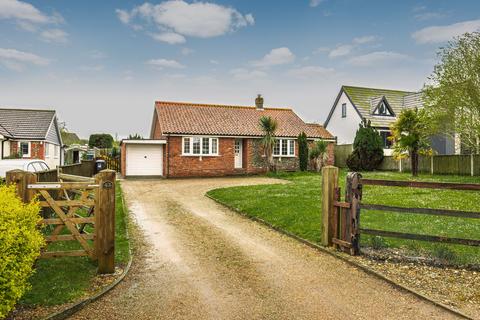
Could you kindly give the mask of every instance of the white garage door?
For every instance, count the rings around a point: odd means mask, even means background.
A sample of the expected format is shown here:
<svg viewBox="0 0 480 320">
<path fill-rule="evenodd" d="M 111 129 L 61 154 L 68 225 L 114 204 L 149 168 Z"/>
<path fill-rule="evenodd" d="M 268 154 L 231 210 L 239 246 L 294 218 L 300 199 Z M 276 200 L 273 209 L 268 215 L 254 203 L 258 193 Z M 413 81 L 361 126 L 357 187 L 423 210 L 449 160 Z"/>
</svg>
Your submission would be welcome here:
<svg viewBox="0 0 480 320">
<path fill-rule="evenodd" d="M 149 145 L 145 144 L 130 144 L 126 146 L 126 176 L 148 176 L 150 175 L 159 176 L 163 174 L 163 146 L 156 144 Z"/>
</svg>

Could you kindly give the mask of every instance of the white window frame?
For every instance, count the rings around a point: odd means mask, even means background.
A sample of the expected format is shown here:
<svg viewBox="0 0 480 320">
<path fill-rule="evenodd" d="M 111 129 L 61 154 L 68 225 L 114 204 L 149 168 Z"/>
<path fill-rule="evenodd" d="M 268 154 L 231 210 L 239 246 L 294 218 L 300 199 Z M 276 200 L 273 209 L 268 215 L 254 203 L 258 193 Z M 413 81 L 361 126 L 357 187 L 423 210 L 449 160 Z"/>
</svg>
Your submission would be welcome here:
<svg viewBox="0 0 480 320">
<path fill-rule="evenodd" d="M 219 152 L 219 139 L 218 137 L 196 136 L 185 136 L 183 137 L 182 138 L 182 156 L 196 156 L 200 157 L 207 156 L 217 156 L 219 155 L 218 150 Z M 193 140 L 195 139 L 200 139 L 200 148 L 199 153 L 193 153 Z M 203 153 L 203 141 L 204 139 L 208 139 L 209 143 L 209 148 L 208 153 Z M 189 152 L 185 152 L 185 140 L 189 138 Z M 212 152 L 212 145 L 214 140 L 216 140 L 216 152 Z"/>
<path fill-rule="evenodd" d="M 50 143 L 46 142 L 44 144 L 44 154 L 45 158 L 49 158 L 50 156 L 49 151 Z"/>
<path fill-rule="evenodd" d="M 17 148 L 18 146 L 18 152 L 22 154 L 22 157 L 26 158 L 30 158 L 31 156 L 31 142 L 29 141 L 18 141 Z M 23 154 L 22 149 L 21 147 L 22 143 L 26 143 L 28 146 L 28 152 L 27 154 Z"/>
<path fill-rule="evenodd" d="M 58 149 L 60 149 L 58 145 L 54 145 L 54 158 L 57 159 L 59 158 L 60 150 Z"/>
<path fill-rule="evenodd" d="M 278 153 L 275 153 L 275 148 L 273 148 L 273 156 L 282 158 L 283 157 L 294 157 L 296 156 L 295 151 L 295 139 L 276 139 L 277 142 L 278 140 L 279 146 Z M 287 141 L 286 149 L 287 153 L 285 154 L 283 154 L 283 145 L 284 145 L 283 141 Z M 291 151 L 291 144 L 293 144 L 293 153 L 289 152 Z"/>
<path fill-rule="evenodd" d="M 347 116 L 347 105 L 346 103 L 342 103 L 341 108 L 341 116 L 342 118 L 346 118 Z"/>
</svg>

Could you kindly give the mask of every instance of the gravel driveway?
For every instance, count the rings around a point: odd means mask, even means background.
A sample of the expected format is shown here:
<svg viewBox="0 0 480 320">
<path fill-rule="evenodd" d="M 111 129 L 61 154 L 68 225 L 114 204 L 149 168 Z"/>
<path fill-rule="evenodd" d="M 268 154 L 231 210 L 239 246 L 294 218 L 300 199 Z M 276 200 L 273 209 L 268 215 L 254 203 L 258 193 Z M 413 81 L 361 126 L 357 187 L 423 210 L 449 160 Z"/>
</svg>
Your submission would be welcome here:
<svg viewBox="0 0 480 320">
<path fill-rule="evenodd" d="M 204 196 L 207 190 L 226 186 L 282 182 L 278 180 L 259 177 L 238 178 L 126 181 L 122 182 L 127 204 L 142 231 L 135 234 L 135 260 L 130 273 L 118 287 L 98 301 L 88 306 L 72 318 L 79 319 L 320 319 L 451 319 L 452 315 L 409 294 L 398 290 L 383 282 L 335 258 L 312 249 L 298 242 L 242 217 L 219 205 Z"/>
</svg>

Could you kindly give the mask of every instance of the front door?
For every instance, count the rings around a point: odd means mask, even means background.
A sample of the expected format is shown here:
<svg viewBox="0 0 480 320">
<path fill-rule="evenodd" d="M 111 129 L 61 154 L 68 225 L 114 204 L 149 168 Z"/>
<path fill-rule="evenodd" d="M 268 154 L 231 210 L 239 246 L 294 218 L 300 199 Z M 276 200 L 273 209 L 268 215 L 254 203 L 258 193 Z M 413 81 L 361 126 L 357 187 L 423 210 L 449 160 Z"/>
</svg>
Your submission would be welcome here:
<svg viewBox="0 0 480 320">
<path fill-rule="evenodd" d="M 236 169 L 242 168 L 242 149 L 243 143 L 241 139 L 236 139 L 235 142 L 235 151 L 234 149 L 235 155 L 235 164 L 234 164 Z"/>
</svg>

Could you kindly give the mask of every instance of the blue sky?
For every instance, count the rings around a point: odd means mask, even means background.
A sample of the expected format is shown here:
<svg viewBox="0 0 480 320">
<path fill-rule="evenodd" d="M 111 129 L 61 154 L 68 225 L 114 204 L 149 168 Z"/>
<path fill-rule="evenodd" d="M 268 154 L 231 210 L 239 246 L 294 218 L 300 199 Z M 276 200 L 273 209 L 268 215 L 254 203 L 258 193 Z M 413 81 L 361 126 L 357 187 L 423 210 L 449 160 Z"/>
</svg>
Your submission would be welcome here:
<svg viewBox="0 0 480 320">
<path fill-rule="evenodd" d="M 266 105 L 293 107 L 304 120 L 323 123 L 341 84 L 412 90 L 419 90 L 433 69 L 438 49 L 455 36 L 480 29 L 480 1 L 441 1 L 279 0 L 183 1 L 36 1 L 0 0 L 0 106 L 54 108 L 70 130 L 85 137 L 94 132 L 117 133 L 120 137 L 137 132 L 148 137 L 154 100 L 166 100 L 251 105 L 257 93 L 264 94 Z"/>
</svg>

